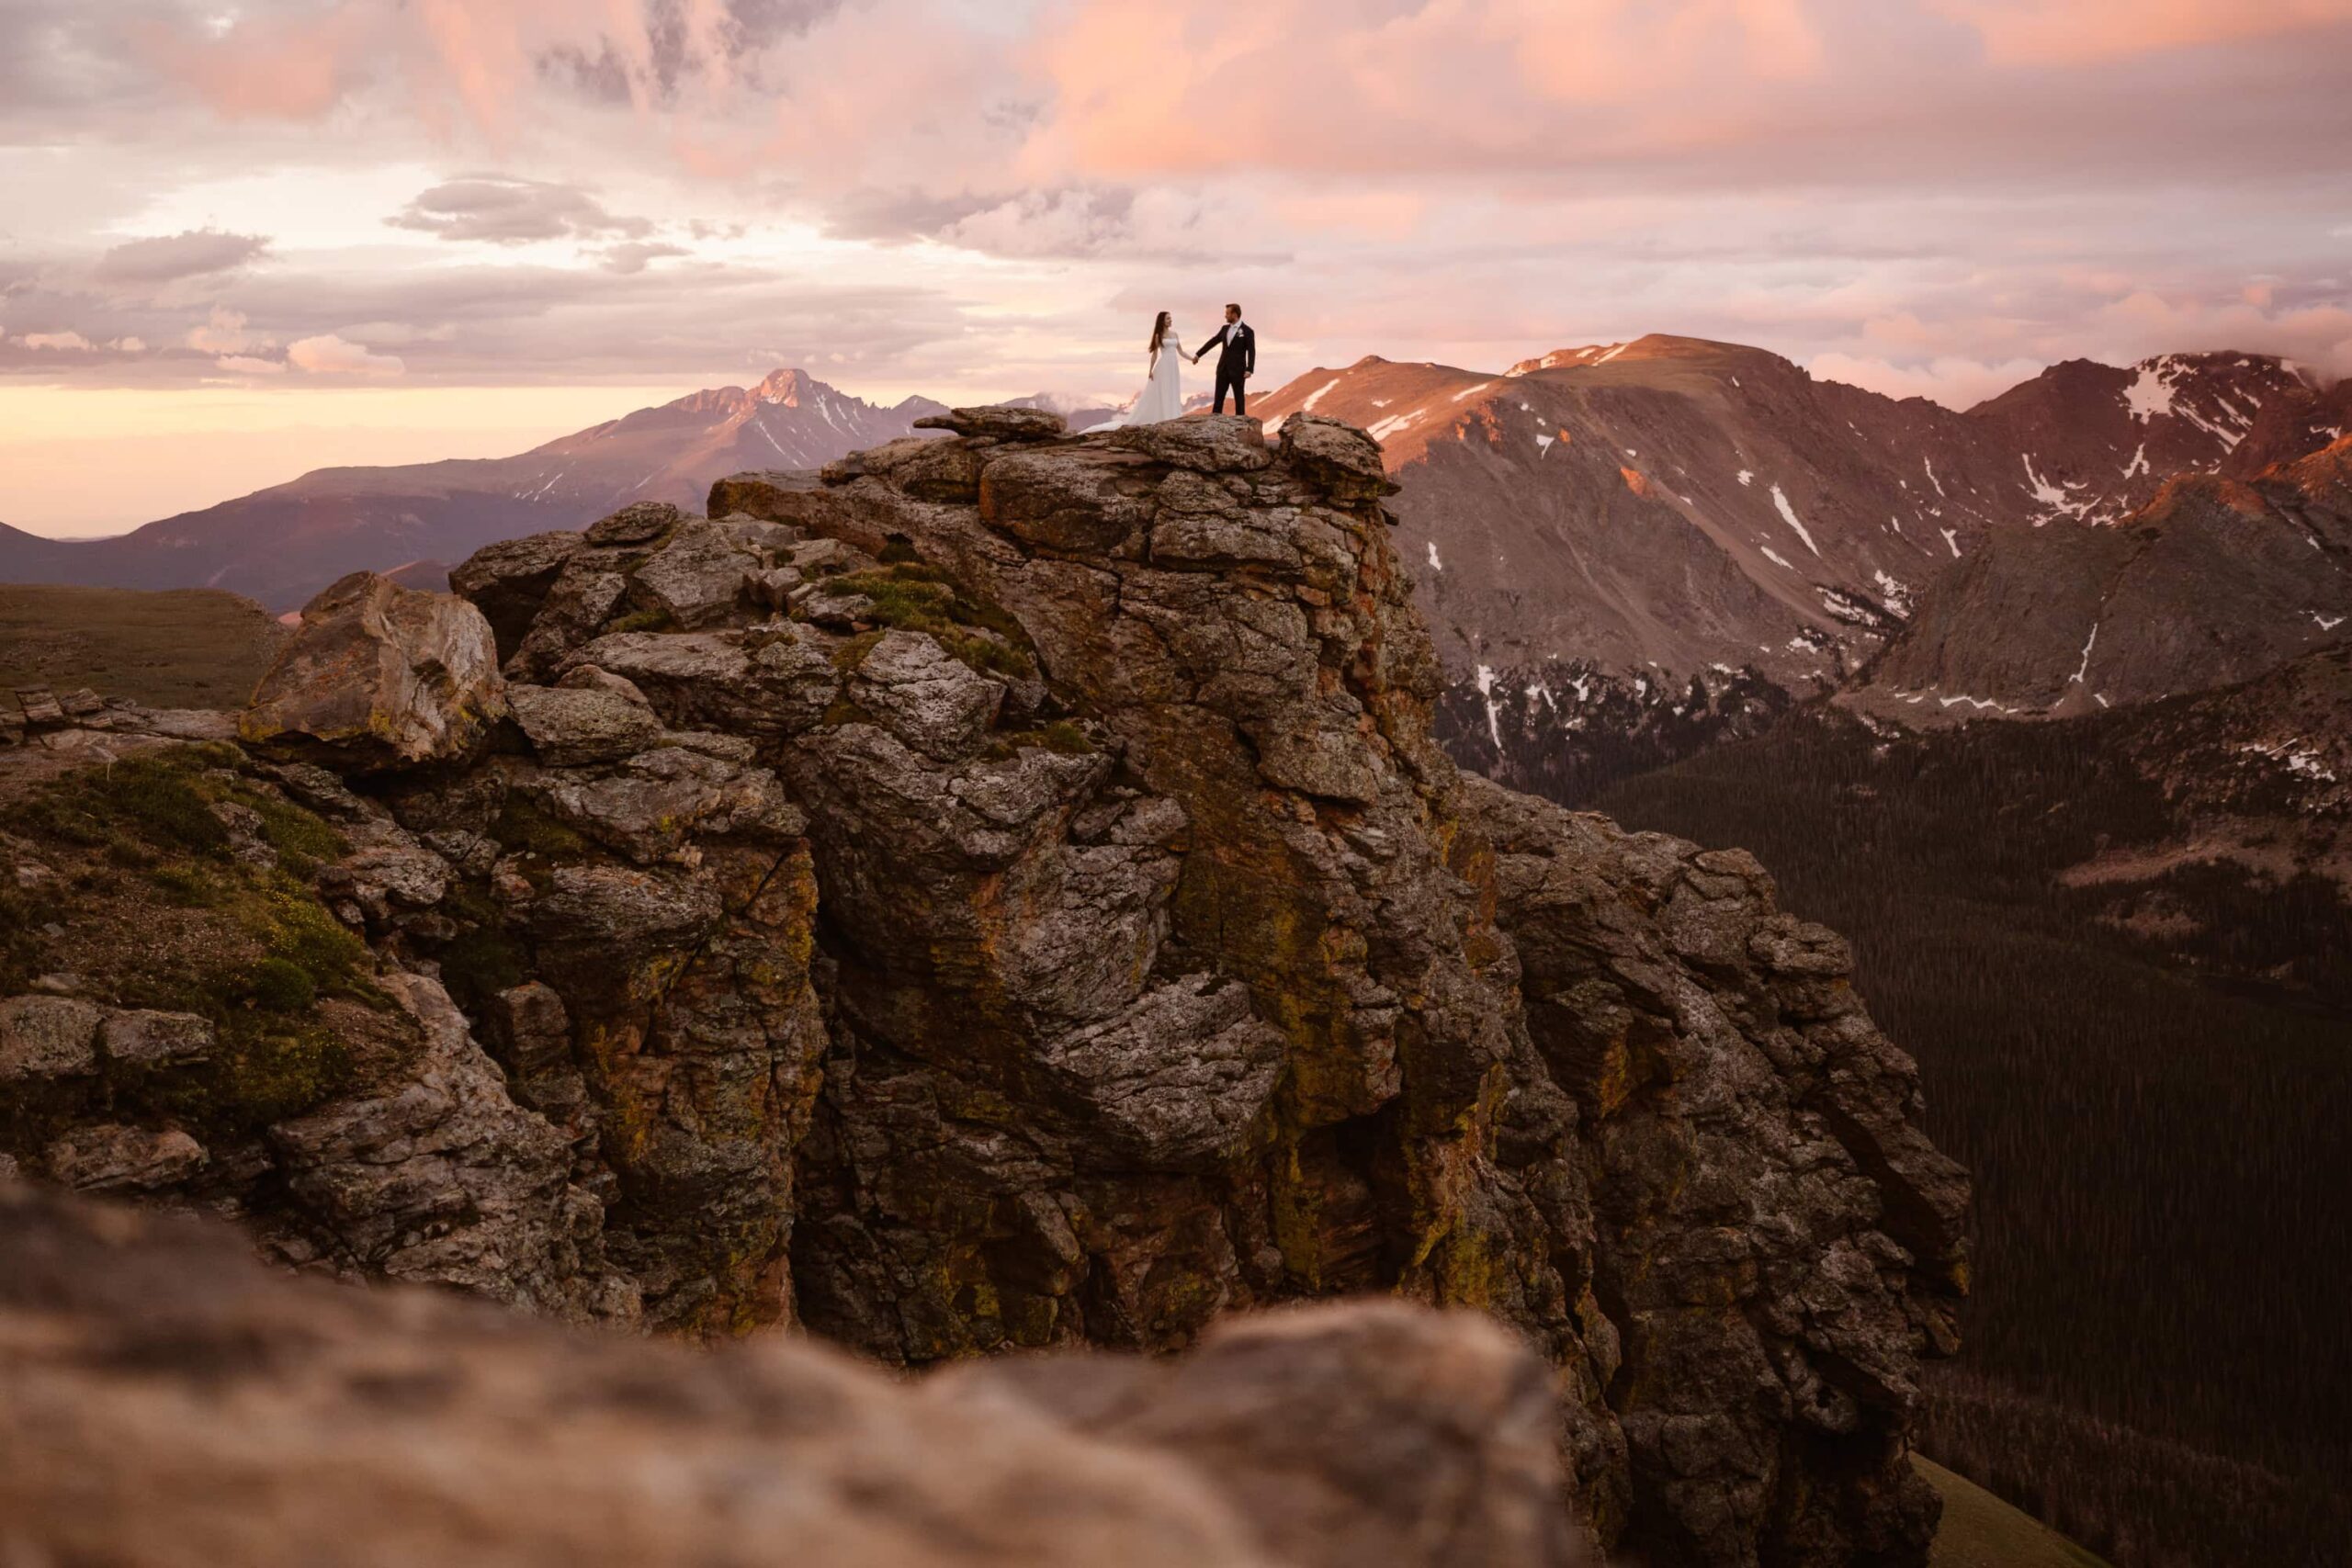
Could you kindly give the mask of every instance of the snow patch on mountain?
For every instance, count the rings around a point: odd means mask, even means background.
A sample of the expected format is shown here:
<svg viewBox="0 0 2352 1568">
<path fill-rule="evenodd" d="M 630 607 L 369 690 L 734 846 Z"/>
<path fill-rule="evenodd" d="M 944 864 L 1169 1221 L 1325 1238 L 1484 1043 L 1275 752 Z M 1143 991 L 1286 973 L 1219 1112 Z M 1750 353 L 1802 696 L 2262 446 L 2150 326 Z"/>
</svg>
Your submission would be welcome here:
<svg viewBox="0 0 2352 1568">
<path fill-rule="evenodd" d="M 2178 376 L 2178 367 L 2172 356 L 2167 355 L 2142 362 L 2133 367 L 2136 379 L 2121 393 L 2128 410 L 2136 421 L 2146 423 L 2156 415 L 2175 412 L 2175 383 Z"/>
<path fill-rule="evenodd" d="M 1798 516 L 1781 487 L 1776 484 L 1771 487 L 1772 499 L 1781 517 L 1797 535 L 1810 551 L 1818 558 L 1821 554 L 1811 535 Z"/>
<path fill-rule="evenodd" d="M 2090 660 L 2100 627 L 2099 623 L 2094 622 L 2082 650 L 2080 662 L 2076 671 L 2069 678 L 2069 683 L 2085 683 Z"/>
</svg>

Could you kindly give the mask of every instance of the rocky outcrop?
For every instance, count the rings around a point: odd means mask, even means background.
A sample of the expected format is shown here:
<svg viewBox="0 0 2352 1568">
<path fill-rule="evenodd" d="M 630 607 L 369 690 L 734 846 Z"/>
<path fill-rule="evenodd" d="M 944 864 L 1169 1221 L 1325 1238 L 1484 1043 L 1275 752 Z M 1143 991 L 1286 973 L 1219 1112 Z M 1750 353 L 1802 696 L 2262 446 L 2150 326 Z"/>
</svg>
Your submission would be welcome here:
<svg viewBox="0 0 2352 1568">
<path fill-rule="evenodd" d="M 1752 860 L 1635 836 L 1463 781 L 1430 737 L 1438 666 L 1391 543 L 1380 450 L 1360 430 L 1301 415 L 1270 446 L 1255 421 L 1211 418 L 1070 439 L 1051 415 L 946 414 L 944 438 L 894 443 L 813 474 L 741 475 L 715 486 L 707 520 L 638 506 L 583 535 L 480 556 L 455 573 L 507 658 L 486 753 L 339 777 L 297 761 L 251 763 L 252 812 L 299 806 L 346 836 L 311 883 L 368 951 L 443 1085 L 479 1084 L 467 1047 L 503 1066 L 517 1174 L 494 1203 L 435 1208 L 440 1171 L 466 1190 L 483 1108 L 415 1110 L 396 1095 L 359 1120 L 378 1139 L 316 1134 L 318 1106 L 274 1124 L 269 1146 L 311 1173 L 297 1187 L 349 1266 L 388 1270 L 424 1235 L 434 1277 L 485 1289 L 492 1256 L 534 1257 L 538 1304 L 715 1338 L 784 1321 L 896 1363 L 1079 1344 L 1169 1350 L 1214 1342 L 1224 1313 L 1366 1291 L 1493 1313 L 1556 1368 L 1553 1427 L 1578 1510 L 1601 1536 L 1667 1562 L 1921 1562 L 1935 1514 L 1904 1452 L 1916 1359 L 1951 1348 L 1962 1183 L 1919 1135 L 1910 1069 L 1853 999 L 1838 940 L 1781 914 Z M 1115 1398 L 1007 1371 L 992 1388 L 1111 1435 L 1160 1433 L 1161 1374 L 1131 1370 Z M 1345 1519 L 1408 1498 L 1375 1465 L 1304 1512 L 1282 1550 L 1363 1537 Z M 1284 1464 L 1274 1414 L 1216 1438 L 1236 1483 Z M 1463 1486 L 1468 1437 L 1431 1446 L 1426 1490 Z"/>
<path fill-rule="evenodd" d="M 1676 1561 L 1724 1561 L 1740 1551 L 1736 1521 L 1761 1519 L 1790 1562 L 1870 1560 L 1903 1551 L 1936 1506 L 1892 1440 L 1917 1400 L 1917 1357 L 1957 1348 L 1951 1307 L 1965 1288 L 1965 1177 L 1921 1133 L 1916 1066 L 1874 1029 L 1850 987 L 1851 953 L 1836 933 L 1775 910 L 1772 882 L 1750 855 L 1639 833 L 1474 779 L 1464 783 L 1469 816 L 1494 848 L 1500 922 L 1520 948 L 1529 1032 L 1554 1082 L 1576 1101 L 1578 1135 L 1572 1148 L 1589 1209 L 1592 1282 L 1616 1352 L 1608 1406 L 1624 1432 L 1633 1469 L 1632 1531 Z M 1843 1484 L 1792 1511 L 1786 1491 L 1792 1477 L 1839 1474 Z"/>
<path fill-rule="evenodd" d="M 1070 1568 L 1114 1562 L 1145 1567 L 1337 1568 L 1371 1562 L 1408 1568 L 1568 1568 L 1583 1560 L 1558 1492 L 1542 1363 L 1483 1321 L 1376 1304 L 1326 1308 L 1227 1326 L 1183 1362 L 1081 1355 L 969 1370 L 910 1387 L 803 1343 L 778 1339 L 718 1356 L 515 1322 L 463 1302 L 407 1292 L 336 1292 L 270 1276 L 209 1227 L 101 1209 L 0 1183 L 0 1552 L 11 1561 L 286 1566 L 339 1561 L 673 1565 L 792 1561 L 898 1568 Z M 203 1410 L 201 1441 L 190 1440 L 191 1403 Z"/>
</svg>

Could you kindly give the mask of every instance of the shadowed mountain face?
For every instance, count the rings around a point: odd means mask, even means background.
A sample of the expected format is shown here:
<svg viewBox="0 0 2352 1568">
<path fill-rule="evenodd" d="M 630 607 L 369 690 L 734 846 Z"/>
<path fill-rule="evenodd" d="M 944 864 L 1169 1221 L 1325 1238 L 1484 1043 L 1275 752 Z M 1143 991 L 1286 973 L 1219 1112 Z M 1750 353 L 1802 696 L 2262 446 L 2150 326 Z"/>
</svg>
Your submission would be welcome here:
<svg viewBox="0 0 2352 1568">
<path fill-rule="evenodd" d="M 1270 423 L 1301 409 L 1361 422 L 1381 440 L 1390 471 L 1410 479 L 1398 502 L 1399 537 L 1450 678 L 1442 727 L 1455 753 L 1501 778 L 1573 800 L 1629 773 L 1756 728 L 1793 702 L 1842 685 L 1910 620 L 1922 595 L 2003 529 L 2109 524 L 2154 500 L 2166 479 L 2186 471 L 2252 476 L 2279 453 L 2307 451 L 2346 421 L 2343 390 L 2322 394 L 2279 360 L 2243 355 L 2170 355 L 2123 370 L 2073 361 L 1966 413 L 1815 379 L 1759 349 L 1654 335 L 1543 355 L 1499 374 L 1368 359 L 1342 371 L 1312 370 L 1262 401 Z"/>
<path fill-rule="evenodd" d="M 1859 688 L 1841 701 L 1915 728 L 1990 715 L 2063 717 L 2245 681 L 2295 658 L 2345 639 L 2352 599 L 2352 437 L 2243 482 L 2200 472 L 2169 481 L 2154 501 L 2113 528 L 2016 527 L 1994 531 L 1981 550 L 1950 572 Z"/>
<path fill-rule="evenodd" d="M 887 410 L 850 397 L 798 370 L 779 370 L 753 388 L 711 389 L 565 436 L 513 457 L 389 467 L 318 469 L 290 482 L 102 541 L 52 541 L 0 525 L 0 581 L 147 588 L 220 586 L 286 611 L 348 571 L 422 566 L 425 577 L 491 542 L 548 529 L 579 526 L 625 504 L 644 500 L 697 504 L 714 479 L 747 466 L 811 468 L 910 433 L 914 419 L 941 410 L 918 398 Z"/>
</svg>

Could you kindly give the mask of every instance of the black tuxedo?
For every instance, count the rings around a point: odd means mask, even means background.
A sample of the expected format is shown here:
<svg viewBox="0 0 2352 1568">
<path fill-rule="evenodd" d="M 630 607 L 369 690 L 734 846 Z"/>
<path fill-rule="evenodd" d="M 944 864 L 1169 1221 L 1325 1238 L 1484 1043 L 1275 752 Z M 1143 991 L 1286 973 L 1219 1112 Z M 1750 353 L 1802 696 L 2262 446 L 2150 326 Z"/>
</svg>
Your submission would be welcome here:
<svg viewBox="0 0 2352 1568">
<path fill-rule="evenodd" d="M 1246 378 L 1255 372 L 1255 333 L 1247 323 L 1238 321 L 1227 324 L 1203 344 L 1195 357 L 1205 355 L 1211 347 L 1224 344 L 1216 365 L 1215 411 L 1222 414 L 1228 389 L 1233 396 L 1236 414 L 1246 414 Z"/>
</svg>

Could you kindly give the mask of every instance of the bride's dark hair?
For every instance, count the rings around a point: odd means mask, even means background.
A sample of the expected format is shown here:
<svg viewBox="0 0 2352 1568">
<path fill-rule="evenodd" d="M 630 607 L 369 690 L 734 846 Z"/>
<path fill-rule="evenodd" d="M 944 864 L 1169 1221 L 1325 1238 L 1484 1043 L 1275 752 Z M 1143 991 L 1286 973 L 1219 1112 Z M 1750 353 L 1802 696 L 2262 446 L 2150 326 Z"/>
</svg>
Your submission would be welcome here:
<svg viewBox="0 0 2352 1568">
<path fill-rule="evenodd" d="M 1170 311 L 1162 310 L 1157 314 L 1148 350 L 1156 353 L 1162 345 L 1171 323 L 1171 317 Z"/>
</svg>

